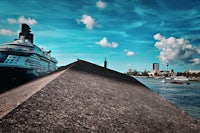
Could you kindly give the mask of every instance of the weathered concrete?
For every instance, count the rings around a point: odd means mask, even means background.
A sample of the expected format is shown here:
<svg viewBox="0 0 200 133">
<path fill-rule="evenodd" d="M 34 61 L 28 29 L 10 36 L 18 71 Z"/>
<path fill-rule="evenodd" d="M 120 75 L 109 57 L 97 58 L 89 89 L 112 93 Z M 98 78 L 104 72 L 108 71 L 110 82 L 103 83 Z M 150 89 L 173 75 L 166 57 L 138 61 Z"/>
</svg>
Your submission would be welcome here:
<svg viewBox="0 0 200 133">
<path fill-rule="evenodd" d="M 84 61 L 77 61 L 73 66 L 51 82 L 8 114 L 1 119 L 0 124 L 0 132 L 155 132 L 179 132 L 183 133 L 194 132 L 200 132 L 200 123 L 195 119 L 150 90 L 133 78 L 127 76 L 89 63 Z"/>
<path fill-rule="evenodd" d="M 47 76 L 41 78 L 33 81 L 29 83 L 23 85 L 15 88 L 11 90 L 4 93 L 0 94 L 0 118 L 1 118 L 11 111 L 26 100 L 34 94 L 40 90 L 53 80 L 56 78 L 66 70 L 63 70 Z"/>
</svg>

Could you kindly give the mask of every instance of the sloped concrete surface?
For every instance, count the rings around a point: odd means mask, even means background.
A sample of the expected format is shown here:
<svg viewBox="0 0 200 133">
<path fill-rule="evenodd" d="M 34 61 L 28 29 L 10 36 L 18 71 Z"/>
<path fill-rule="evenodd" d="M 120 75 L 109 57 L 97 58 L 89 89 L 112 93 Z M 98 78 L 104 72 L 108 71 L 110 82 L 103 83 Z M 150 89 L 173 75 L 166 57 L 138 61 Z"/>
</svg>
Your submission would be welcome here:
<svg viewBox="0 0 200 133">
<path fill-rule="evenodd" d="M 73 66 L 51 82 L 8 114 L 1 119 L 0 124 L 0 132 L 153 132 L 151 133 L 160 132 L 167 132 L 196 133 L 200 132 L 200 123 L 195 119 L 150 90 L 133 78 L 110 70 L 106 70 L 103 68 L 84 61 L 78 61 Z"/>
<path fill-rule="evenodd" d="M 61 74 L 65 71 L 64 70 L 55 73 L 48 76 L 43 77 L 39 79 L 33 81 L 24 85 L 17 87 L 11 90 L 4 93 L 0 94 L 0 119 L 12 110 L 22 103 L 34 94 L 40 90 L 49 83 L 56 78 Z"/>
</svg>

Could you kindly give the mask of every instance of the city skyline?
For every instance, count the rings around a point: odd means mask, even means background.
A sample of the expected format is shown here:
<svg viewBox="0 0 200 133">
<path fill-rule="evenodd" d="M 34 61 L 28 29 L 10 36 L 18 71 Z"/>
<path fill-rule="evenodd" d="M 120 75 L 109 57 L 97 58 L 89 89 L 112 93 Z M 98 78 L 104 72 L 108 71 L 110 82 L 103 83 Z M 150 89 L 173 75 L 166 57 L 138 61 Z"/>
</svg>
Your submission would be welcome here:
<svg viewBox="0 0 200 133">
<path fill-rule="evenodd" d="M 179 1 L 157 0 L 152 1 L 146 0 L 126 0 L 122 1 L 118 0 L 93 0 L 89 1 L 83 0 L 78 1 L 60 0 L 55 1 L 51 0 L 44 1 L 34 0 L 25 1 L 21 0 L 16 1 L 10 0 L 1 0 L 0 5 L 1 9 L 0 14 L 0 44 L 11 41 L 16 38 L 17 38 L 21 23 L 26 23 L 30 26 L 35 38 L 34 40 L 35 44 L 44 49 L 52 51 L 52 56 L 56 57 L 59 66 L 66 65 L 76 61 L 78 58 L 103 66 L 104 60 L 106 58 L 108 62 L 108 68 L 121 72 L 127 72 L 129 68 L 141 71 L 147 70 L 152 72 L 152 63 L 159 63 L 160 67 L 160 70 L 165 70 L 167 62 L 169 65 L 169 70 L 172 69 L 177 72 L 186 71 L 190 69 L 199 70 L 200 68 L 200 25 L 200 1 L 196 0 L 183 0 Z"/>
</svg>

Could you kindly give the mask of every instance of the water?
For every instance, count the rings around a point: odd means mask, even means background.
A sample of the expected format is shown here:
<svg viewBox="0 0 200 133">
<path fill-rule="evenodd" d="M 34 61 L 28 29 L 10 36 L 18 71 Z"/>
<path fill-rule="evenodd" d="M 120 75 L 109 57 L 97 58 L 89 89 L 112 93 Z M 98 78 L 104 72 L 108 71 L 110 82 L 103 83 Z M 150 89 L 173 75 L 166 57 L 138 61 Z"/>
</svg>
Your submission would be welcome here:
<svg viewBox="0 0 200 133">
<path fill-rule="evenodd" d="M 192 116 L 200 120 L 200 82 L 194 81 L 190 81 L 191 84 L 187 85 L 181 84 L 173 84 L 169 82 L 164 83 L 163 84 L 162 79 L 156 79 L 148 78 L 134 77 L 138 80 L 155 92 L 163 97 Z"/>
</svg>

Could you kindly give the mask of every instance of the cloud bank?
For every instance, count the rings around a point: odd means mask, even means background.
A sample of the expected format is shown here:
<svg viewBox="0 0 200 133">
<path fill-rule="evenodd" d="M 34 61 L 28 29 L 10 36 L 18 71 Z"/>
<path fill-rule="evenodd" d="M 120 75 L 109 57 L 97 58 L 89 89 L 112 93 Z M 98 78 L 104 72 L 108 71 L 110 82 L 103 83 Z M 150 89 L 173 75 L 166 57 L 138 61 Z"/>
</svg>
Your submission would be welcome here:
<svg viewBox="0 0 200 133">
<path fill-rule="evenodd" d="M 116 42 L 109 43 L 106 37 L 103 38 L 103 39 L 98 42 L 95 43 L 103 47 L 107 47 L 114 48 L 118 47 L 118 43 Z"/>
<path fill-rule="evenodd" d="M 101 1 L 96 2 L 96 7 L 101 8 L 99 9 L 103 9 L 108 5 L 106 3 L 100 0 Z"/>
<path fill-rule="evenodd" d="M 16 34 L 10 30 L 4 29 L 0 29 L 0 35 L 8 35 L 11 36 Z"/>
<path fill-rule="evenodd" d="M 78 25 L 81 21 L 84 25 L 85 23 L 86 28 L 90 30 L 94 29 L 93 28 L 96 24 L 95 19 L 94 19 L 90 16 L 85 14 L 81 16 L 83 17 L 81 19 L 77 19 Z"/>
<path fill-rule="evenodd" d="M 189 64 L 196 65 L 200 64 L 200 59 L 196 57 L 200 55 L 200 48 L 195 47 L 190 44 L 189 45 L 189 41 L 184 39 L 185 38 L 179 38 L 171 37 L 167 38 L 163 36 L 159 33 L 158 32 L 155 36 L 154 34 L 154 39 L 158 41 L 153 45 L 160 50 L 160 53 L 159 58 L 162 63 L 184 63 Z"/>
<path fill-rule="evenodd" d="M 34 19 L 29 18 L 31 17 L 26 18 L 23 16 L 19 17 L 18 19 L 12 18 L 8 18 L 7 20 L 10 24 L 14 24 L 25 23 L 31 25 L 37 24 L 37 21 Z"/>
<path fill-rule="evenodd" d="M 127 56 L 134 56 L 136 54 L 133 52 L 125 49 L 124 52 L 125 52 Z"/>
</svg>

